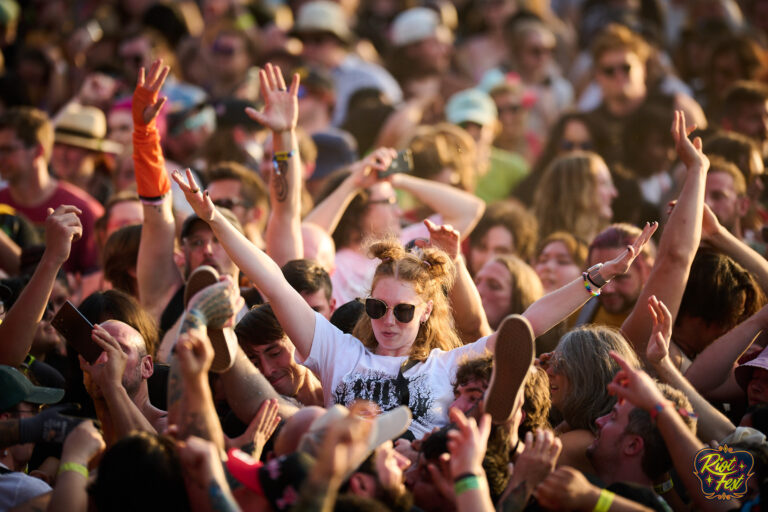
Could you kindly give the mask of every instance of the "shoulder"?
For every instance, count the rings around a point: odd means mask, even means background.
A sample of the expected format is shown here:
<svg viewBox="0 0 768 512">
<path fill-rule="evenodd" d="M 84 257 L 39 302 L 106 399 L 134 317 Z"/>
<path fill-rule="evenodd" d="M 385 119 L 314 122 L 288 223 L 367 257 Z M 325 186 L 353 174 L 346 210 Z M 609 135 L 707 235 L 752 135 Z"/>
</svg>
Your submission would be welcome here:
<svg viewBox="0 0 768 512">
<path fill-rule="evenodd" d="M 96 217 L 100 217 L 104 212 L 103 206 L 94 198 L 84 191 L 65 182 L 59 181 L 51 202 L 55 202 L 59 204 L 71 204 L 81 209 L 86 214 Z"/>
</svg>

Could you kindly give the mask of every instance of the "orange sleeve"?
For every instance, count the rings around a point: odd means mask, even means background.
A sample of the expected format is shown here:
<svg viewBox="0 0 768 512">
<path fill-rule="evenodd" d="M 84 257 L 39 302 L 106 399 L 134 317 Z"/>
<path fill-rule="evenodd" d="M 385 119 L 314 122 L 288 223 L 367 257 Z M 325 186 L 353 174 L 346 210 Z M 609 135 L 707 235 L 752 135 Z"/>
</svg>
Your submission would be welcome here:
<svg viewBox="0 0 768 512">
<path fill-rule="evenodd" d="M 144 88 L 138 87 L 133 95 L 132 110 L 134 124 L 133 137 L 133 155 L 135 176 L 138 194 L 143 202 L 158 203 L 170 190 L 171 184 L 166 170 L 160 142 L 160 136 L 154 119 L 147 125 L 143 119 L 143 111 L 146 106 L 154 104 L 157 100 L 157 93 L 153 93 Z"/>
</svg>

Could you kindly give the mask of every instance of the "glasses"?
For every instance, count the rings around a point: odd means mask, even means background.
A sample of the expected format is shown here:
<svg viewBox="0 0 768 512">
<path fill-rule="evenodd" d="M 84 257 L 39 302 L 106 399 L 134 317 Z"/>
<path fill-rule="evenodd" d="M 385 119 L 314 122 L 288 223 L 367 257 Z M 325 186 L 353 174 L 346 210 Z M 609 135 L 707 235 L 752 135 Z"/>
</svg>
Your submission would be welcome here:
<svg viewBox="0 0 768 512">
<path fill-rule="evenodd" d="M 604 66 L 600 67 L 600 72 L 604 75 L 608 77 L 614 77 L 617 73 L 622 72 L 625 76 L 629 74 L 632 68 L 631 64 L 625 63 L 611 66 Z"/>
<path fill-rule="evenodd" d="M 395 196 L 391 196 L 387 198 L 386 198 L 371 200 L 368 201 L 368 204 L 387 204 L 392 205 L 396 204 L 397 200 Z"/>
<path fill-rule="evenodd" d="M 578 150 L 587 151 L 591 151 L 594 147 L 592 143 L 588 141 L 582 142 L 576 142 L 565 140 L 561 141 L 561 149 L 565 151 L 571 151 Z"/>
<path fill-rule="evenodd" d="M 212 201 L 215 206 L 225 208 L 231 210 L 237 206 L 246 206 L 245 202 L 238 198 L 221 198 Z"/>
<path fill-rule="evenodd" d="M 537 46 L 533 46 L 535 47 L 530 47 L 525 50 L 525 52 L 531 55 L 538 57 L 544 56 L 548 55 L 552 53 L 554 49 L 553 47 Z"/>
<path fill-rule="evenodd" d="M 368 316 L 372 319 L 380 319 L 386 314 L 387 310 L 392 309 L 395 319 L 401 323 L 409 323 L 413 320 L 416 306 L 412 304 L 408 304 L 404 303 L 398 304 L 391 308 L 384 301 L 370 297 L 365 299 L 365 309 Z"/>
<path fill-rule="evenodd" d="M 497 110 L 499 114 L 501 114 L 507 112 L 513 113 L 517 113 L 523 109 L 522 105 L 517 104 L 513 104 L 511 105 L 497 105 Z"/>
</svg>

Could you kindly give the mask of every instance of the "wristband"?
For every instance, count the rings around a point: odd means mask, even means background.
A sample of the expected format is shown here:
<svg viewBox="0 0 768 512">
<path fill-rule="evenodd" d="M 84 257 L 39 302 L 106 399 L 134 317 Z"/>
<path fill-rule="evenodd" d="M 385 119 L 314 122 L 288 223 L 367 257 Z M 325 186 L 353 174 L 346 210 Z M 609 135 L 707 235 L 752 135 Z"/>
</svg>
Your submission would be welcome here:
<svg viewBox="0 0 768 512">
<path fill-rule="evenodd" d="M 653 486 L 654 490 L 657 494 L 663 494 L 673 489 L 674 485 L 673 481 L 671 478 L 661 484 L 655 485 Z"/>
<path fill-rule="evenodd" d="M 593 290 L 590 285 L 590 283 L 587 272 L 583 272 L 582 276 L 584 284 L 584 286 L 588 293 L 594 297 L 598 297 L 601 293 L 599 289 Z"/>
<path fill-rule="evenodd" d="M 473 473 L 469 472 L 461 474 L 459 476 L 454 479 L 454 483 L 457 483 L 462 480 L 467 478 L 476 477 L 477 475 Z"/>
<path fill-rule="evenodd" d="M 460 480 L 454 484 L 454 492 L 456 496 L 458 496 L 465 492 L 472 490 L 480 489 L 480 481 L 478 477 L 474 474 L 470 476 L 465 476 Z"/>
<path fill-rule="evenodd" d="M 603 263 L 599 263 L 589 268 L 586 272 L 588 281 L 597 288 L 601 288 L 607 284 L 610 280 L 605 279 L 600 272 L 603 266 Z"/>
<path fill-rule="evenodd" d="M 290 159 L 294 154 L 294 150 L 290 150 L 292 151 L 284 152 L 275 152 L 273 156 L 273 162 L 277 162 L 286 161 Z"/>
<path fill-rule="evenodd" d="M 655 422 L 657 417 L 670 403 L 668 400 L 663 402 L 659 402 L 653 406 L 653 407 L 649 412 L 651 419 Z M 675 411 L 681 416 L 683 417 L 687 417 L 695 419 L 699 416 L 694 413 L 689 411 L 682 407 L 681 407 Z"/>
<path fill-rule="evenodd" d="M 600 495 L 596 504 L 593 509 L 593 512 L 608 512 L 613 501 L 615 496 L 613 492 L 609 491 L 606 489 L 602 489 Z"/>
<path fill-rule="evenodd" d="M 78 473 L 82 475 L 87 478 L 89 477 L 89 473 L 87 468 L 83 464 L 72 462 L 65 462 L 60 465 L 57 474 L 61 474 L 65 472 L 70 471 Z"/>
</svg>

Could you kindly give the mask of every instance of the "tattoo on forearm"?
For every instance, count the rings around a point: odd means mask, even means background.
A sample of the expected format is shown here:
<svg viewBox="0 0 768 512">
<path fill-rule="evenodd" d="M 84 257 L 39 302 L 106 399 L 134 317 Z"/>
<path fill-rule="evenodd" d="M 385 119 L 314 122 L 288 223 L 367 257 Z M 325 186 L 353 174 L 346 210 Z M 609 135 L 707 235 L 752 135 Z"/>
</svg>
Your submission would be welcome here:
<svg viewBox="0 0 768 512">
<path fill-rule="evenodd" d="M 280 160 L 275 162 L 274 171 L 272 175 L 271 183 L 275 190 L 276 197 L 279 202 L 284 202 L 287 197 L 287 188 L 286 176 L 288 164 L 288 160 Z"/>
<path fill-rule="evenodd" d="M 219 512 L 239 512 L 241 509 L 233 499 L 232 497 L 224 492 L 216 481 L 212 481 L 209 486 L 208 490 L 209 500 L 212 510 Z"/>
<path fill-rule="evenodd" d="M 168 381 L 168 395 L 167 399 L 168 409 L 169 410 L 180 402 L 183 392 L 183 385 L 181 373 L 178 362 L 174 360 L 170 366 Z"/>
<path fill-rule="evenodd" d="M 498 505 L 497 509 L 503 512 L 518 512 L 524 510 L 527 504 L 529 497 L 527 489 L 526 481 L 523 481 L 511 491 L 509 495 Z"/>
</svg>

